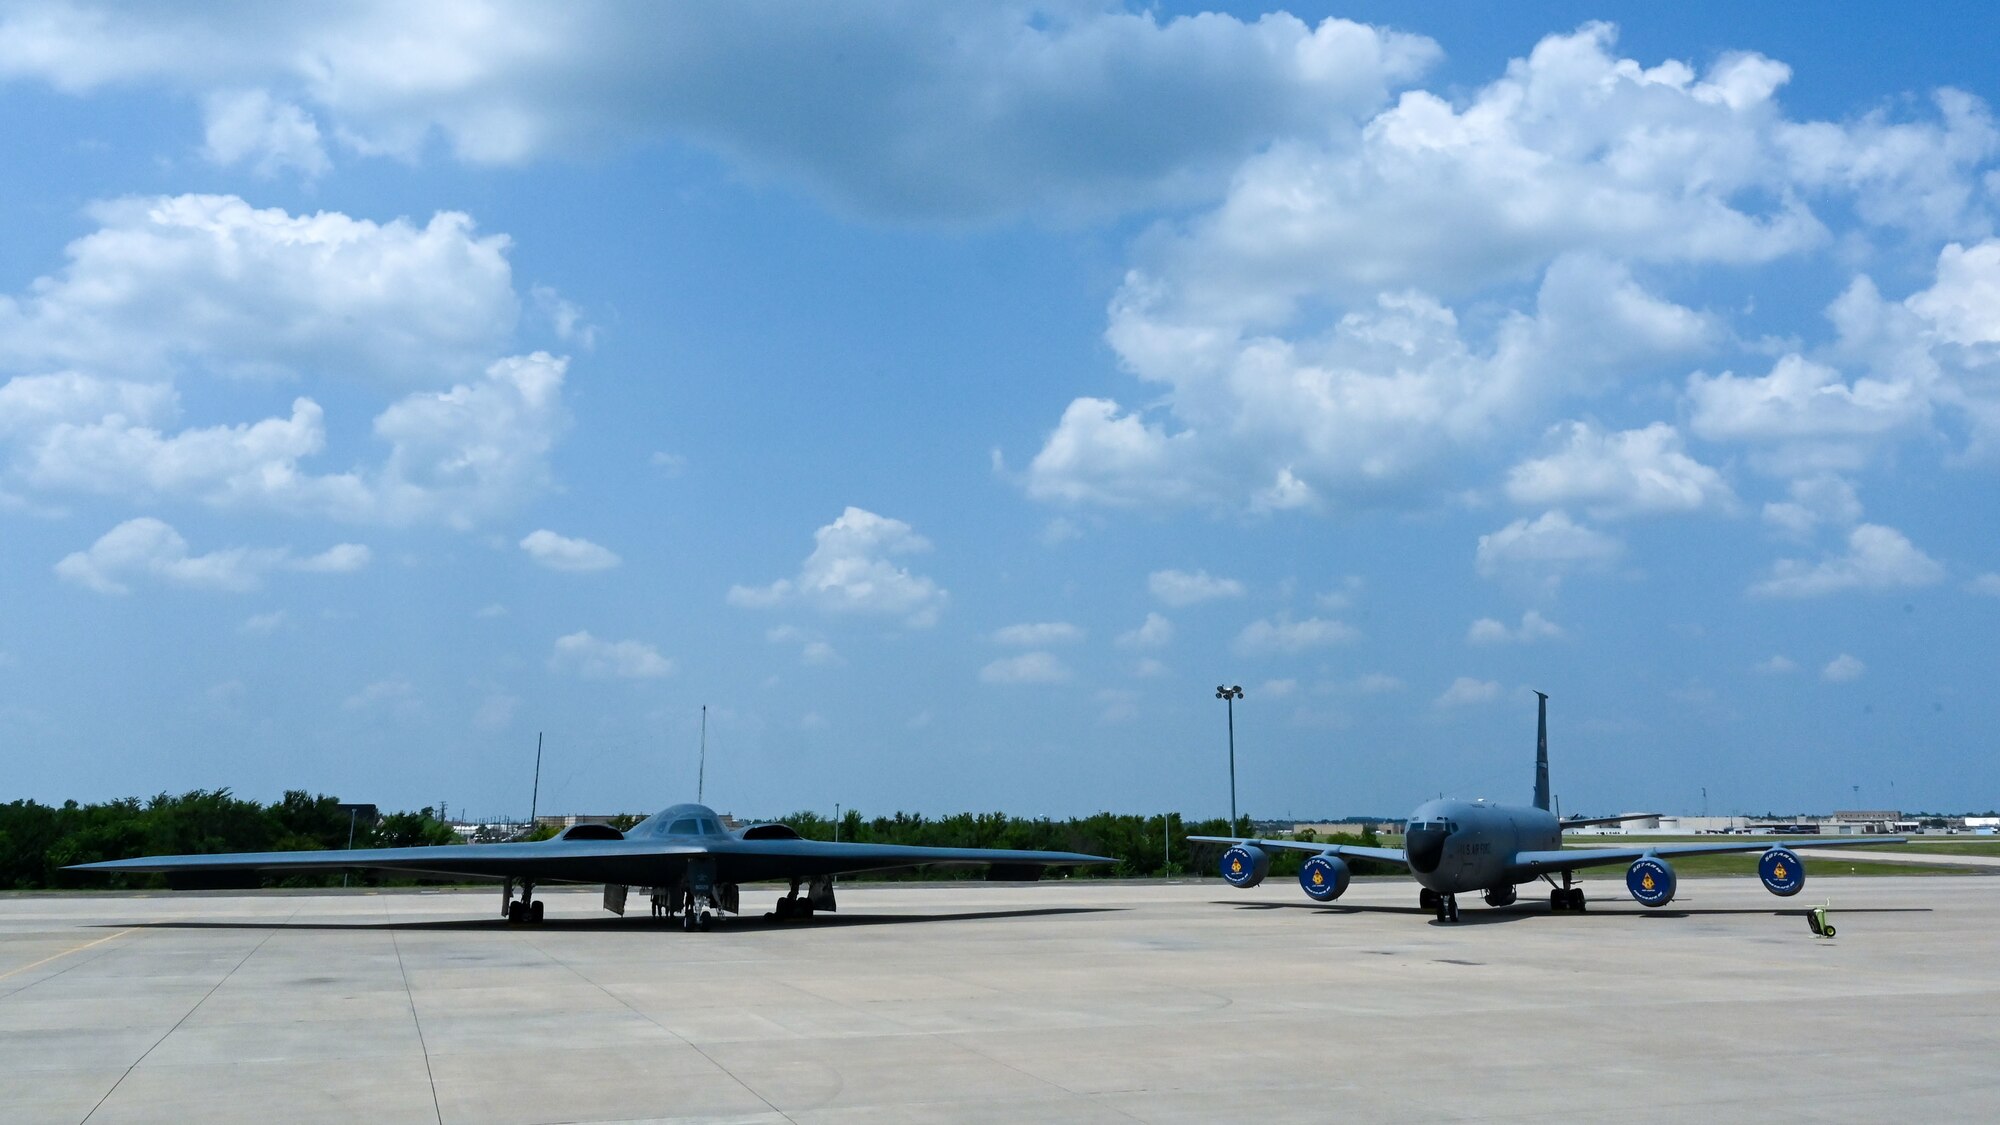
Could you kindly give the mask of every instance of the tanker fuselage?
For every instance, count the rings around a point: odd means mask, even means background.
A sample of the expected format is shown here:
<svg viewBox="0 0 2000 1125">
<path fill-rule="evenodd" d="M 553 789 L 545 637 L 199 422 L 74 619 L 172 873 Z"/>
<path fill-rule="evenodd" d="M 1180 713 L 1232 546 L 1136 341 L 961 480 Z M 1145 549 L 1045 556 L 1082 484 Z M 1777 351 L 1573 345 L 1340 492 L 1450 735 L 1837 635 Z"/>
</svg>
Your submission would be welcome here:
<svg viewBox="0 0 2000 1125">
<path fill-rule="evenodd" d="M 1513 857 L 1522 852 L 1561 849 L 1561 834 L 1555 815 L 1544 809 L 1442 799 L 1425 803 L 1412 813 L 1405 826 L 1404 852 L 1411 875 L 1422 886 L 1441 895 L 1487 890 L 1533 879 L 1533 873 L 1511 871 Z"/>
</svg>

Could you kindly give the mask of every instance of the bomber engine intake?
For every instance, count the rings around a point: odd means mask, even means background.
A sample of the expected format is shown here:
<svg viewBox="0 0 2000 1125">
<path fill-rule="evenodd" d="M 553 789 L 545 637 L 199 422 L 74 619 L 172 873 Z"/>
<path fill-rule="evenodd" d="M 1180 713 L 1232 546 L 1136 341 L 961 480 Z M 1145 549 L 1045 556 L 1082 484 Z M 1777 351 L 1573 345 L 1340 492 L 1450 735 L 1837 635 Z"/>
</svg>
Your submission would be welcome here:
<svg viewBox="0 0 2000 1125">
<path fill-rule="evenodd" d="M 1314 855 L 1302 864 L 1299 873 L 1299 881 L 1306 894 L 1316 902 L 1330 902 L 1340 897 L 1349 886 L 1351 879 L 1351 869 L 1341 858 L 1329 855 Z"/>
<path fill-rule="evenodd" d="M 1626 883 L 1631 897 L 1641 905 L 1650 908 L 1663 907 L 1673 899 L 1677 885 L 1675 873 L 1666 861 L 1653 856 L 1643 856 L 1632 863 L 1627 872 Z"/>
<path fill-rule="evenodd" d="M 1221 856 L 1219 868 L 1223 879 L 1238 888 L 1255 887 L 1265 879 L 1271 865 L 1272 857 L 1261 849 L 1249 844 L 1236 844 L 1227 849 Z"/>
</svg>

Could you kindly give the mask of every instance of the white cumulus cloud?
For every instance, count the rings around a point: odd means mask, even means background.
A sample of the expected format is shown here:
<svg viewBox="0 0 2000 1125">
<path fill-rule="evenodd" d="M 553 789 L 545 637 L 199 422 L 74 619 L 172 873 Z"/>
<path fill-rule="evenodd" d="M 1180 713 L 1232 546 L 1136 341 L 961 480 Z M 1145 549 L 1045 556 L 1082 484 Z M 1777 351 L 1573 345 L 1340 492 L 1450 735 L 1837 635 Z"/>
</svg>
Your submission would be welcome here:
<svg viewBox="0 0 2000 1125">
<path fill-rule="evenodd" d="M 833 522 L 815 531 L 815 548 L 802 565 L 797 576 L 759 587 L 733 586 L 728 593 L 729 604 L 747 608 L 765 608 L 795 604 L 834 614 L 858 614 L 894 617 L 915 628 L 933 625 L 949 598 L 930 578 L 914 574 L 890 560 L 896 556 L 929 551 L 931 544 L 904 522 L 850 506 Z"/>
<path fill-rule="evenodd" d="M 1518 628 L 1511 628 L 1495 618 L 1479 618 L 1468 629 L 1467 642 L 1478 645 L 1509 643 L 1531 643 L 1541 640 L 1558 638 L 1564 635 L 1564 630 L 1535 610 L 1528 610 L 1523 614 Z"/>
<path fill-rule="evenodd" d="M 1353 642 L 1361 637 L 1359 631 L 1341 621 L 1312 617 L 1296 620 L 1281 616 L 1252 622 L 1239 633 L 1233 644 L 1234 651 L 1243 655 L 1294 654 L 1314 649 Z"/>
<path fill-rule="evenodd" d="M 1800 540 L 1808 538 L 1821 526 L 1851 527 L 1860 521 L 1863 510 L 1854 486 L 1845 479 L 1829 474 L 1818 475 L 1794 481 L 1788 486 L 1790 500 L 1769 502 L 1764 505 L 1762 516 L 1765 522 L 1781 535 Z"/>
<path fill-rule="evenodd" d="M 187 587 L 241 592 L 258 588 L 267 574 L 279 570 L 315 573 L 347 573 L 364 567 L 370 559 L 370 549 L 360 544 L 339 544 L 317 555 L 297 556 L 288 548 L 227 548 L 204 554 L 194 554 L 185 538 L 170 525 L 152 516 L 127 520 L 104 534 L 90 548 L 67 555 L 53 568 L 60 578 L 104 594 L 121 595 L 131 592 L 131 583 L 143 579 Z"/>
<path fill-rule="evenodd" d="M 1434 700 L 1434 705 L 1441 707 L 1458 707 L 1489 703 L 1497 699 L 1501 693 L 1500 685 L 1494 681 L 1483 681 L 1472 677 L 1460 676 Z"/>
<path fill-rule="evenodd" d="M 1532 520 L 1520 519 L 1478 540 L 1475 560 L 1480 573 L 1489 576 L 1512 573 L 1552 579 L 1571 573 L 1599 571 L 1608 567 L 1623 554 L 1623 544 L 1615 538 L 1576 523 L 1562 510 L 1552 510 Z"/>
<path fill-rule="evenodd" d="M 1170 644 L 1174 634 L 1174 626 L 1170 620 L 1155 612 L 1148 612 L 1141 625 L 1118 636 L 1116 640 L 1120 646 L 1138 649 L 1157 649 Z"/>
<path fill-rule="evenodd" d="M 1047 622 L 1010 625 L 995 631 L 992 637 L 994 643 L 1017 647 L 1035 648 L 1080 642 L 1084 637 L 1084 631 L 1068 622 Z"/>
<path fill-rule="evenodd" d="M 1848 534 L 1846 551 L 1814 563 L 1788 558 L 1774 564 L 1770 578 L 1751 586 L 1751 594 L 1768 597 L 1809 598 L 1853 590 L 1879 591 L 1935 584 L 1944 578 L 1944 568 L 1911 543 L 1900 531 L 1882 525 L 1860 524 Z"/>
<path fill-rule="evenodd" d="M 1282 12 L 1247 21 L 1215 12 L 1170 19 L 1113 6 L 1027 3 L 743 6 L 719 10 L 700 5 L 403 5 L 378 2 L 296 8 L 270 18 L 228 6 L 128 6 L 78 0 L 0 13 L 0 77 L 35 79 L 70 94 L 117 86 L 201 94 L 209 103 L 210 149 L 304 160 L 316 117 L 350 154 L 419 159 L 438 141 L 462 162 L 505 165 L 675 136 L 720 153 L 754 177 L 784 176 L 847 208 L 897 215 L 973 217 L 1028 211 L 1115 211 L 1202 196 L 1221 186 L 1236 162 L 1280 136 L 1312 136 L 1378 108 L 1393 87 L 1421 73 L 1439 54 L 1431 40 L 1331 18 L 1312 25 Z"/>
<path fill-rule="evenodd" d="M 671 675 L 675 669 L 674 662 L 664 656 L 652 645 L 636 640 L 609 641 L 597 638 L 586 630 L 557 638 L 549 663 L 551 670 L 566 671 L 587 679 L 657 679 Z"/>
<path fill-rule="evenodd" d="M 1067 666 L 1053 654 L 1045 651 L 1032 651 L 1015 656 L 996 660 L 986 665 L 980 670 L 979 677 L 982 682 L 994 684 L 1044 684 L 1064 682 L 1072 676 Z"/>
<path fill-rule="evenodd" d="M 422 228 L 401 219 L 381 224 L 329 211 L 305 216 L 253 207 L 237 197 L 185 195 L 122 199 L 93 207 L 98 229 L 70 244 L 65 269 L 39 279 L 21 297 L 0 297 L 0 372 L 23 371 L 0 386 L 0 478 L 9 493 L 74 493 L 180 501 L 392 525 L 434 520 L 466 528 L 548 487 L 547 455 L 568 421 L 560 396 L 568 361 L 542 352 L 496 359 L 515 329 L 516 304 L 504 235 L 479 235 L 463 214 L 439 213 Z M 329 434 L 353 429 L 330 421 L 318 396 L 297 393 L 283 415 L 187 424 L 179 382 L 221 378 L 228 393 L 193 395 L 207 410 L 269 380 L 329 383 L 340 402 L 376 394 L 386 399 L 372 426 L 376 459 L 331 448 Z"/>
<path fill-rule="evenodd" d="M 1822 668 L 1821 676 L 1825 681 L 1838 683 L 1851 682 L 1861 677 L 1866 672 L 1866 664 L 1849 654 L 1842 653 Z"/>
<path fill-rule="evenodd" d="M 1211 576 L 1204 570 L 1189 572 L 1173 569 L 1152 572 L 1148 578 L 1148 589 L 1155 598 L 1171 606 L 1183 607 L 1211 600 L 1242 597 L 1246 590 L 1239 580 Z"/>
<path fill-rule="evenodd" d="M 89 212 L 100 228 L 68 245 L 64 270 L 36 281 L 24 298 L 0 298 L 0 364 L 17 368 L 73 367 L 101 374 L 160 374 L 189 366 L 230 376 L 256 378 L 314 373 L 428 386 L 473 374 L 499 352 L 513 332 L 518 311 L 504 235 L 479 235 L 467 214 L 440 211 L 421 227 L 400 219 L 383 224 L 331 211 L 302 216 L 256 207 L 233 195 L 128 197 L 94 205 Z"/>
<path fill-rule="evenodd" d="M 1959 345 L 2000 344 L 2000 239 L 1989 238 L 1969 248 L 1956 242 L 1941 249 L 1933 287 L 1912 296 L 1906 304 L 1927 320 L 1941 339 Z"/>
<path fill-rule="evenodd" d="M 1582 506 L 1594 519 L 1730 508 L 1734 494 L 1717 471 L 1685 454 L 1682 439 L 1675 427 L 1658 422 L 1639 429 L 1607 434 L 1587 422 L 1567 422 L 1550 432 L 1562 438 L 1562 448 L 1556 453 L 1516 465 L 1509 473 L 1505 487 L 1509 498 L 1520 504 L 1543 507 Z"/>
<path fill-rule="evenodd" d="M 227 166 L 247 161 L 257 174 L 268 177 L 292 168 L 308 179 L 324 174 L 331 166 L 313 117 L 295 104 L 277 101 L 264 89 L 213 92 L 205 101 L 205 155 L 215 163 Z"/>
<path fill-rule="evenodd" d="M 518 543 L 536 564 L 552 570 L 575 572 L 594 572 L 613 568 L 621 564 L 619 556 L 607 548 L 585 539 L 565 537 L 547 529 L 533 531 Z"/>
<path fill-rule="evenodd" d="M 421 697 L 414 685 L 403 679 L 385 679 L 368 684 L 343 700 L 343 708 L 349 711 L 378 713 L 400 718 L 412 717 L 422 710 Z"/>
</svg>

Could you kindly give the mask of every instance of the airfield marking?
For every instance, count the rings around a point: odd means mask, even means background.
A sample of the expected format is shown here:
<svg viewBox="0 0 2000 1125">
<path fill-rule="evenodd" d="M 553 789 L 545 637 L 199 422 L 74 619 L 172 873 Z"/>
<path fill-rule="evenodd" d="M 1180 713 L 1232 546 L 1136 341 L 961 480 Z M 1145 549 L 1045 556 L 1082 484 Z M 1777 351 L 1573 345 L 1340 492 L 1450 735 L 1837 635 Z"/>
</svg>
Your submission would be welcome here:
<svg viewBox="0 0 2000 1125">
<path fill-rule="evenodd" d="M 795 1118 L 780 1108 L 767 1097 L 686 1035 L 667 1026 L 626 998 L 550 951 L 543 944 L 530 940 L 525 943 L 556 965 L 576 976 L 628 1010 L 687 1046 L 722 1074 L 738 1084 L 743 1090 L 759 1100 L 775 1114 L 787 1122 L 796 1122 Z"/>
<path fill-rule="evenodd" d="M 87 1123 L 115 1093 L 122 1084 L 147 1057 L 186 1023 L 202 1005 L 275 936 L 278 930 L 273 928 L 265 933 L 264 937 L 204 993 L 202 997 L 132 1063 L 97 1101 L 82 1122 Z M 284 920 L 288 924 L 304 907 L 300 907 Z"/>
<path fill-rule="evenodd" d="M 134 931 L 132 928 L 84 943 L 61 951 L 34 962 L 0 974 L 0 981 L 69 955 L 124 936 Z"/>
<path fill-rule="evenodd" d="M 390 936 L 412 1016 L 413 1024 L 417 1032 L 429 1082 L 436 1120 L 442 1125 L 443 1119 L 427 1042 L 424 1035 L 397 935 L 391 930 Z M 383 918 L 388 919 L 387 909 L 385 905 Z"/>
</svg>

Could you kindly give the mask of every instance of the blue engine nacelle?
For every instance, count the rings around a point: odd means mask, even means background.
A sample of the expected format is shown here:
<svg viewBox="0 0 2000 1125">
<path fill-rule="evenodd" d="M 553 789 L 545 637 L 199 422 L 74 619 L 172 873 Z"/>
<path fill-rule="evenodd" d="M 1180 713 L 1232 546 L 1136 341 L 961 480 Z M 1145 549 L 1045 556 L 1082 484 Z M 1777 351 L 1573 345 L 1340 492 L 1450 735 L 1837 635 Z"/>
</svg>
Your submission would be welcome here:
<svg viewBox="0 0 2000 1125">
<path fill-rule="evenodd" d="M 1265 879 L 1273 858 L 1261 849 L 1249 844 L 1237 844 L 1230 847 L 1222 854 L 1220 862 L 1220 875 L 1230 884 L 1239 888 L 1255 887 Z"/>
<path fill-rule="evenodd" d="M 1651 856 L 1645 856 L 1634 861 L 1628 869 L 1626 883 L 1631 897 L 1643 906 L 1653 908 L 1664 906 L 1673 899 L 1677 884 L 1675 873 L 1667 861 Z"/>
<path fill-rule="evenodd" d="M 1794 851 L 1781 847 L 1774 847 L 1762 853 L 1758 865 L 1758 874 L 1765 888 L 1773 894 L 1783 897 L 1795 895 L 1803 888 L 1805 877 L 1805 867 L 1802 860 Z"/>
<path fill-rule="evenodd" d="M 1351 879 L 1351 870 L 1345 862 L 1336 856 L 1316 855 L 1305 861 L 1299 870 L 1299 881 L 1306 894 L 1317 902 L 1330 902 L 1338 898 L 1349 886 Z"/>
</svg>

